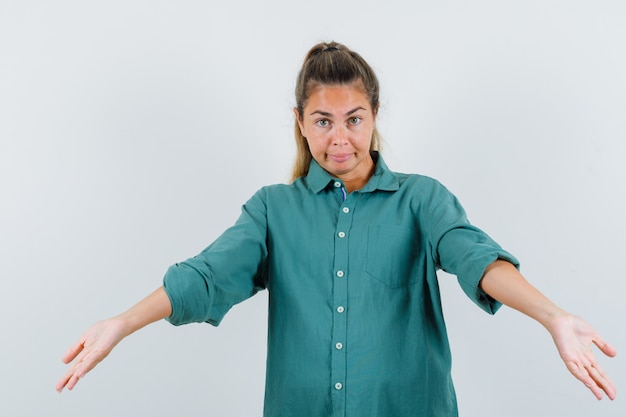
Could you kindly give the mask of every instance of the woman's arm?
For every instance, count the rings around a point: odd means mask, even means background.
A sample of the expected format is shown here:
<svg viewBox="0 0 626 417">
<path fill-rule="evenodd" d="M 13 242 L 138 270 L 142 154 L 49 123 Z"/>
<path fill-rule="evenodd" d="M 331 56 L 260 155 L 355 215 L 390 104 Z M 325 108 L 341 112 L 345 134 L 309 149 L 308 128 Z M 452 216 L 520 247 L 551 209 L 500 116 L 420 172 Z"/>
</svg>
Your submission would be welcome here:
<svg viewBox="0 0 626 417">
<path fill-rule="evenodd" d="M 163 319 L 171 315 L 171 302 L 162 286 L 147 297 L 125 312 L 112 318 L 98 322 L 89 328 L 79 339 L 64 355 L 62 359 L 65 364 L 72 362 L 67 372 L 56 384 L 56 388 L 59 393 L 66 387 L 71 390 L 81 378 L 103 360 L 122 339 L 150 323 Z"/>
<path fill-rule="evenodd" d="M 614 385 L 596 361 L 592 351 L 593 343 L 607 356 L 614 357 L 617 353 L 614 347 L 600 337 L 598 333 L 585 321 L 558 307 L 528 282 L 511 263 L 501 260 L 497 260 L 488 267 L 485 272 L 480 284 L 483 291 L 498 301 L 527 315 L 536 320 L 546 328 L 553 338 L 561 357 L 572 374 L 589 388 L 598 399 L 602 399 L 604 392 L 612 401 L 616 395 L 616 390 Z"/>
</svg>

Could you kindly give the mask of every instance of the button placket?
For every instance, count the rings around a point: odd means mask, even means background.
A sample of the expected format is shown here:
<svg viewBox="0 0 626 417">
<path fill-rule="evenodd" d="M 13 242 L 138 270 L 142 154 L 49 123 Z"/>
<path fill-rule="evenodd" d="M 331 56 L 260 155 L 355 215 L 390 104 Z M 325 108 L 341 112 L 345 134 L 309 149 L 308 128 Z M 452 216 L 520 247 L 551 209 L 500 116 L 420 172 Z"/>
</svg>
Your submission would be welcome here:
<svg viewBox="0 0 626 417">
<path fill-rule="evenodd" d="M 334 343 L 330 346 L 332 366 L 331 373 L 331 380 L 333 404 L 335 410 L 345 410 L 346 380 L 346 370 L 347 366 L 345 345 L 347 334 L 348 292 L 349 275 L 348 264 L 349 241 L 353 212 L 351 205 L 354 204 L 355 194 L 349 194 L 339 208 L 339 213 L 334 234 L 334 261 L 333 292 L 333 319 L 332 336 Z M 343 415 L 342 411 L 337 415 Z"/>
</svg>

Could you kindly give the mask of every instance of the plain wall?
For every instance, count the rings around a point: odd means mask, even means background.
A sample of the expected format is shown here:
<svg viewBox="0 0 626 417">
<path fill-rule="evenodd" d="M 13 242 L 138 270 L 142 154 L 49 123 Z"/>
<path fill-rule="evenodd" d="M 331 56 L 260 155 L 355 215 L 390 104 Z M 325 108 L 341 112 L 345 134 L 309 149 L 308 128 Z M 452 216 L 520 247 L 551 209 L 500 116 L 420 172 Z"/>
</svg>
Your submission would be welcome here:
<svg viewBox="0 0 626 417">
<path fill-rule="evenodd" d="M 461 199 L 471 219 L 521 260 L 523 274 L 557 303 L 589 320 L 623 355 L 600 361 L 622 391 L 626 388 L 623 273 L 626 131 L 626 7 L 622 1 L 332 1 L 99 1 L 0 1 L 0 249 L 3 319 L 0 325 L 0 416 L 91 416 L 174 415 L 261 416 L 264 384 L 267 294 L 262 293 L 233 309 L 219 328 L 198 324 L 176 328 L 163 321 L 143 329 L 126 340 L 72 392 L 56 393 L 53 385 L 66 370 L 59 357 L 93 321 L 120 313 L 158 286 L 168 265 L 197 254 L 237 218 L 242 204 L 262 185 L 287 181 L 294 151 L 292 110 L 294 78 L 306 51 L 318 41 L 336 39 L 361 53 L 377 71 L 383 88 L 379 127 L 385 139 L 384 157 L 393 170 L 420 173 L 438 178 Z M 548 335 L 537 323 L 505 307 L 494 318 L 477 309 L 463 294 L 452 276 L 440 275 L 461 416 L 626 416 L 623 392 L 615 402 L 597 400 L 566 371 Z"/>
</svg>

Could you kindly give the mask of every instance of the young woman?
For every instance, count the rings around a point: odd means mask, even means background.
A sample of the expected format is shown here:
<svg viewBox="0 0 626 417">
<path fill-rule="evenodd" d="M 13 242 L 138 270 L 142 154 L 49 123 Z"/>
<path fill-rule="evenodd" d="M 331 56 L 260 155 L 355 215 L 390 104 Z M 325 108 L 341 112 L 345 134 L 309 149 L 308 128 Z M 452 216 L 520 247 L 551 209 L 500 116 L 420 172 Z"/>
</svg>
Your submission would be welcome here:
<svg viewBox="0 0 626 417">
<path fill-rule="evenodd" d="M 379 103 L 379 84 L 373 71 L 360 55 L 335 42 L 315 45 L 306 56 L 296 86 L 295 130 L 298 153 L 291 184 L 263 187 L 245 205 L 238 221 L 200 254 L 167 270 L 162 287 L 125 313 L 93 325 L 62 358 L 71 365 L 56 387 L 71 389 L 124 338 L 145 325 L 164 318 L 176 325 L 202 321 L 217 325 L 230 308 L 264 288 L 269 291 L 269 324 L 265 416 L 409 416 L 450 417 L 458 415 L 451 375 L 451 360 L 440 300 L 436 271 L 441 268 L 455 275 L 466 294 L 487 313 L 494 313 L 503 303 L 537 320 L 547 329 L 568 369 L 598 397 L 615 398 L 615 387 L 597 363 L 591 350 L 593 343 L 608 357 L 617 353 L 589 324 L 553 304 L 518 273 L 518 261 L 478 228 L 469 223 L 459 202 L 443 185 L 428 177 L 391 172 L 379 153 L 376 120 Z"/>
</svg>

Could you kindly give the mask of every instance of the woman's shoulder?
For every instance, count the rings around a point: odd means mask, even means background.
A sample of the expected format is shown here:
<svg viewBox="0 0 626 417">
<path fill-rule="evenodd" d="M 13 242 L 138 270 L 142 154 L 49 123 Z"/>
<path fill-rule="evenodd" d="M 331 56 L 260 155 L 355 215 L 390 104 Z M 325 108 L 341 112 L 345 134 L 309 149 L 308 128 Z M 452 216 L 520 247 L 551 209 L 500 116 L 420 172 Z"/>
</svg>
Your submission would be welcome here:
<svg viewBox="0 0 626 417">
<path fill-rule="evenodd" d="M 306 186 L 302 184 L 302 179 L 298 177 L 294 182 L 290 183 L 280 183 L 268 184 L 263 186 L 256 191 L 251 198 L 251 200 L 260 199 L 265 201 L 269 199 L 272 199 L 294 195 L 301 193 L 303 188 L 306 188 Z"/>
<path fill-rule="evenodd" d="M 394 172 L 393 175 L 398 179 L 398 195 L 402 200 L 409 201 L 412 206 L 424 208 L 427 207 L 436 207 L 443 203 L 447 204 L 452 203 L 457 199 L 454 195 L 442 182 L 435 178 L 427 175 L 414 173 L 406 173 Z"/>
<path fill-rule="evenodd" d="M 396 177 L 401 188 L 421 188 L 419 189 L 430 188 L 437 189 L 445 187 L 440 181 L 430 176 L 416 173 L 391 172 Z"/>
<path fill-rule="evenodd" d="M 290 183 L 280 183 L 268 184 L 260 188 L 258 191 L 263 193 L 270 194 L 292 193 L 302 188 L 306 184 L 303 184 L 304 178 L 300 177 Z"/>
</svg>

